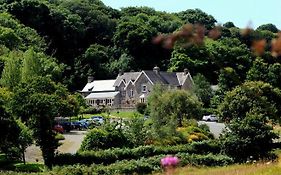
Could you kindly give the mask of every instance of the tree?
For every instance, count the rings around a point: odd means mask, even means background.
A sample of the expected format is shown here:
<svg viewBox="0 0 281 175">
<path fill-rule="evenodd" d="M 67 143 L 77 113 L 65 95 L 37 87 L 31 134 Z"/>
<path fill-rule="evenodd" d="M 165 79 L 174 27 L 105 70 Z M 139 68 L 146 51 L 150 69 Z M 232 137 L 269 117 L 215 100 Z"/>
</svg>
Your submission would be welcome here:
<svg viewBox="0 0 281 175">
<path fill-rule="evenodd" d="M 256 114 L 260 114 L 274 122 L 279 121 L 281 101 L 281 93 L 279 89 L 273 88 L 270 84 L 259 81 L 246 82 L 238 86 L 231 91 L 227 92 L 222 103 L 219 105 L 218 110 L 221 117 L 224 121 L 229 121 L 233 119 L 237 119 L 241 120 L 246 117 L 247 113 L 251 113 L 255 112 Z"/>
<path fill-rule="evenodd" d="M 197 97 L 193 95 L 186 91 L 180 90 L 166 90 L 162 85 L 155 85 L 153 90 L 149 97 L 148 103 L 148 107 L 150 111 L 150 114 L 155 132 L 156 136 L 159 138 L 165 138 L 176 135 L 176 127 L 182 125 L 182 118 L 200 118 L 201 108 L 202 104 L 198 101 Z"/>
<path fill-rule="evenodd" d="M 211 85 L 207 80 L 202 74 L 197 74 L 197 75 L 193 77 L 194 84 L 193 89 L 194 94 L 196 94 L 196 95 L 200 101 L 204 104 L 205 107 L 208 107 L 210 104 L 210 99 L 212 98 L 213 94 L 211 87 Z"/>
<path fill-rule="evenodd" d="M 22 156 L 23 163 L 25 164 L 25 152 L 26 148 L 32 144 L 33 140 L 32 135 L 32 131 L 23 123 L 19 120 L 16 120 L 17 125 L 19 126 L 20 130 L 19 136 L 17 141 L 18 141 L 19 148 L 21 152 Z"/>
<path fill-rule="evenodd" d="M 235 70 L 230 67 L 226 67 L 220 71 L 219 80 L 218 78 L 218 83 L 219 87 L 222 92 L 226 92 L 233 89 L 233 88 L 241 83 L 240 77 L 238 75 Z"/>
<path fill-rule="evenodd" d="M 229 28 L 236 27 L 233 22 L 225 22 L 227 23 L 223 24 L 223 27 Z"/>
<path fill-rule="evenodd" d="M 188 10 L 177 13 L 177 14 L 181 20 L 182 19 L 185 23 L 198 24 L 204 25 L 208 30 L 212 29 L 217 21 L 216 20 L 213 16 L 207 14 L 199 9 L 188 9 Z"/>
<path fill-rule="evenodd" d="M 264 24 L 258 27 L 257 30 L 266 30 L 270 31 L 274 33 L 277 33 L 278 32 L 278 28 L 273 24 L 269 23 L 270 24 Z"/>
<path fill-rule="evenodd" d="M 268 125 L 267 117 L 261 114 L 253 113 L 248 113 L 245 118 L 241 120 L 237 119 L 233 120 L 227 125 L 228 129 L 220 138 L 223 153 L 233 158 L 237 162 L 242 163 L 240 162 L 245 162 L 248 160 L 257 160 L 265 158 L 269 158 L 273 155 L 270 155 L 271 151 L 273 150 L 274 146 L 273 140 L 279 137 L 277 134 L 273 132 L 273 127 Z"/>
<path fill-rule="evenodd" d="M 40 61 L 37 55 L 34 51 L 33 49 L 29 49 L 24 53 L 23 58 L 22 73 L 22 81 L 25 82 L 29 82 L 31 80 L 35 77 L 40 76 L 42 75 L 41 70 L 42 72 L 42 67 L 40 63 Z"/>
<path fill-rule="evenodd" d="M 27 83 L 20 83 L 18 87 L 14 91 L 14 95 L 11 101 L 11 110 L 14 112 L 12 113 L 23 121 L 27 121 L 29 127 L 33 132 L 33 136 L 37 144 L 41 148 L 45 164 L 51 168 L 53 160 L 55 151 L 58 146 L 58 142 L 55 138 L 55 134 L 53 131 L 54 122 L 54 118 L 58 116 L 72 116 L 75 111 L 73 108 L 72 101 L 65 87 L 59 84 L 54 83 L 50 78 L 46 77 L 39 77 L 35 77 Z"/>
<path fill-rule="evenodd" d="M 8 88 L 12 90 L 18 85 L 21 80 L 21 71 L 20 66 L 21 62 L 19 58 L 23 55 L 22 54 L 21 52 L 13 51 L 7 55 L 5 59 L 6 59 L 4 69 L 2 73 L 1 80 L 1 85 Z"/>
</svg>

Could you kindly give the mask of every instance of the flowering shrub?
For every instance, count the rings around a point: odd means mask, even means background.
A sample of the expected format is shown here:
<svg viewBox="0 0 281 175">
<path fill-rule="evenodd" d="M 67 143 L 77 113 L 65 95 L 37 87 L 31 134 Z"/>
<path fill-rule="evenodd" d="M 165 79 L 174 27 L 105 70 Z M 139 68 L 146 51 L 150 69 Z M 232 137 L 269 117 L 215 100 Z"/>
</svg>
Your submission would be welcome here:
<svg viewBox="0 0 281 175">
<path fill-rule="evenodd" d="M 161 159 L 161 164 L 163 167 L 170 166 L 174 166 L 174 167 L 178 165 L 179 161 L 180 160 L 176 157 L 168 155 L 168 156 L 165 157 Z"/>
</svg>

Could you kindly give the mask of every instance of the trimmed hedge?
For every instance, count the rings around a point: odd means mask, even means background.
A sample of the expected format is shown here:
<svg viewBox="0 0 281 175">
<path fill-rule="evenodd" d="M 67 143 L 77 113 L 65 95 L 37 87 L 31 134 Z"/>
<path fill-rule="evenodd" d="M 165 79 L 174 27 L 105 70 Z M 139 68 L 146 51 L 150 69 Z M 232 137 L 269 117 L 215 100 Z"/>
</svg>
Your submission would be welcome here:
<svg viewBox="0 0 281 175">
<path fill-rule="evenodd" d="M 194 142 L 191 144 L 171 146 L 141 146 L 133 149 L 127 148 L 117 148 L 105 150 L 95 151 L 89 151 L 79 152 L 75 154 L 59 154 L 55 156 L 54 165 L 66 165 L 81 164 L 85 164 L 89 165 L 94 163 L 97 164 L 105 164 L 105 165 L 113 163 L 118 160 L 122 160 L 127 159 L 127 160 L 134 159 L 138 159 L 142 157 L 149 157 L 158 155 L 163 154 L 175 154 L 179 153 L 200 154 L 206 154 L 210 153 L 217 154 L 220 152 L 220 148 L 218 144 L 213 141 L 204 141 L 200 142 Z"/>
<path fill-rule="evenodd" d="M 161 169 L 160 163 L 160 159 L 166 155 L 158 155 L 153 157 L 147 158 L 141 158 L 137 160 L 126 160 L 118 161 L 114 163 L 107 166 L 103 165 L 98 165 L 94 164 L 89 167 L 83 165 L 79 165 L 60 167 L 56 167 L 50 172 L 47 174 L 54 175 L 74 175 L 81 174 L 81 175 L 85 174 L 89 175 L 94 174 L 101 174 L 105 175 L 120 174 L 132 174 L 136 173 L 141 174 L 146 174 L 150 173 L 154 171 L 160 171 Z M 203 155 L 197 155 L 193 154 L 191 155 L 187 153 L 180 153 L 175 155 L 180 158 L 180 162 L 179 166 L 191 165 L 195 165 L 197 166 L 201 165 L 208 166 L 223 166 L 228 165 L 233 163 L 233 159 L 227 156 L 218 154 L 218 155 L 211 154 Z"/>
</svg>

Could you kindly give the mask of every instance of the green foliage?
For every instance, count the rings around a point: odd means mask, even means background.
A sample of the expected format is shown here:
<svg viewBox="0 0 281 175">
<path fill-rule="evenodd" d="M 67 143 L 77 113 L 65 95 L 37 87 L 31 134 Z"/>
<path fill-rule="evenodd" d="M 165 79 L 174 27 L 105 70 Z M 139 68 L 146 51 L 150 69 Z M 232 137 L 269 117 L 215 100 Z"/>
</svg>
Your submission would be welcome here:
<svg viewBox="0 0 281 175">
<path fill-rule="evenodd" d="M 40 61 L 38 57 L 34 51 L 33 49 L 28 49 L 23 55 L 23 59 L 22 74 L 22 81 L 24 82 L 28 82 L 34 78 L 35 77 L 40 76 L 43 74 L 39 71 L 42 71 Z"/>
<path fill-rule="evenodd" d="M 21 63 L 19 57 L 23 56 L 21 52 L 13 51 L 14 52 L 10 52 L 4 59 L 6 60 L 5 62 L 5 66 L 1 76 L 1 85 L 8 88 L 12 90 L 13 89 L 18 85 L 21 80 L 21 74 L 20 65 Z"/>
<path fill-rule="evenodd" d="M 226 92 L 231 90 L 236 86 L 241 84 L 240 78 L 239 76 L 234 69 L 230 67 L 225 67 L 227 68 L 222 69 L 219 76 L 218 83 L 219 87 L 222 92 Z"/>
<path fill-rule="evenodd" d="M 186 91 L 180 90 L 165 90 L 165 88 L 159 85 L 155 85 L 153 91 L 150 95 L 148 103 L 149 103 L 150 114 L 152 122 L 152 126 L 155 133 L 153 135 L 157 138 L 165 139 L 173 136 L 177 136 L 176 127 L 182 125 L 182 118 L 198 118 L 202 116 L 200 116 L 201 104 L 195 96 Z"/>
<path fill-rule="evenodd" d="M 273 88 L 270 84 L 257 81 L 259 82 L 246 82 L 227 93 L 223 101 L 219 106 L 218 110 L 222 119 L 228 121 L 234 119 L 241 119 L 245 118 L 247 113 L 251 112 L 255 112 L 259 114 L 263 114 L 267 118 L 274 121 L 279 121 L 280 111 L 280 102 L 281 94 L 279 89 Z"/>
<path fill-rule="evenodd" d="M 228 125 L 228 129 L 220 139 L 222 146 L 222 151 L 227 155 L 233 158 L 237 162 L 244 162 L 248 160 L 256 160 L 270 158 L 271 156 L 271 152 L 274 147 L 273 140 L 279 137 L 278 135 L 272 131 L 272 126 L 269 126 L 265 117 L 259 114 L 252 113 L 252 114 L 248 113 L 246 117 L 241 120 L 235 119 L 231 121 Z"/>
<path fill-rule="evenodd" d="M 23 123 L 19 120 L 16 120 L 18 127 L 19 125 L 20 131 L 18 138 L 18 143 L 19 147 L 22 157 L 22 159 L 25 165 L 25 152 L 26 148 L 32 144 L 33 142 L 32 134 L 32 130 L 31 130 Z"/>
<path fill-rule="evenodd" d="M 134 148 L 114 148 L 106 150 L 85 151 L 79 152 L 75 154 L 62 154 L 56 155 L 55 160 L 55 164 L 60 165 L 84 164 L 90 165 L 94 163 L 97 164 L 102 164 L 107 165 L 118 161 L 136 159 L 140 159 L 141 157 L 148 158 L 154 156 L 165 154 L 176 154 L 180 153 L 199 154 L 206 154 L 211 153 L 216 154 L 220 152 L 220 148 L 219 144 L 214 141 L 203 141 L 201 142 L 194 142 L 190 144 L 183 145 L 167 146 L 152 146 L 154 145 L 146 146 L 141 146 Z"/>
<path fill-rule="evenodd" d="M 50 78 L 46 77 L 36 77 L 27 84 L 22 83 L 17 86 L 14 91 L 14 95 L 11 101 L 11 109 L 16 117 L 23 119 L 21 121 L 28 121 L 29 125 L 33 132 L 33 136 L 36 142 L 40 147 L 42 151 L 44 160 L 46 165 L 50 167 L 53 160 L 54 152 L 58 146 L 58 142 L 55 138 L 55 134 L 52 129 L 54 125 L 54 117 L 59 116 L 72 116 L 73 112 L 72 107 L 68 100 L 68 94 L 66 88 L 59 84 L 54 83 Z"/>
<path fill-rule="evenodd" d="M 136 110 L 141 114 L 145 114 L 147 106 L 145 103 L 137 103 L 136 106 Z"/>
<path fill-rule="evenodd" d="M 201 102 L 205 105 L 204 106 L 208 107 L 210 103 L 210 99 L 212 98 L 213 94 L 211 87 L 211 85 L 207 80 L 202 74 L 197 74 L 197 75 L 193 77 L 194 84 L 193 87 L 193 91 Z"/>
<path fill-rule="evenodd" d="M 161 169 L 160 164 L 160 159 L 166 155 L 159 155 L 154 157 L 146 158 L 141 158 L 137 160 L 124 160 L 108 165 L 95 165 L 95 164 L 90 167 L 88 167 L 81 165 L 67 166 L 63 168 L 59 167 L 55 167 L 49 174 L 54 174 L 58 175 L 63 174 L 78 174 L 76 173 L 83 174 L 103 174 L 107 175 L 116 174 L 132 174 L 136 173 L 141 174 L 146 174 L 150 173 L 154 171 L 158 171 Z M 209 166 L 225 166 L 233 163 L 232 159 L 224 155 L 217 154 L 217 155 L 212 154 L 202 155 L 197 155 L 185 153 L 180 153 L 175 155 L 181 160 L 179 166 L 192 165 L 198 166 L 202 165 Z"/>
<path fill-rule="evenodd" d="M 278 32 L 278 28 L 273 24 L 269 23 L 270 24 L 264 24 L 258 27 L 257 30 L 266 30 L 270 31 L 274 33 L 277 33 Z"/>
<path fill-rule="evenodd" d="M 125 147 L 129 144 L 127 139 L 124 135 L 120 128 L 115 128 L 118 126 L 113 124 L 107 124 L 112 126 L 106 126 L 105 128 L 101 129 L 95 128 L 90 131 L 86 136 L 84 139 L 80 148 L 81 151 L 90 150 L 95 150 L 112 148 L 117 147 Z"/>
<path fill-rule="evenodd" d="M 215 18 L 212 16 L 207 14 L 199 9 L 191 9 L 184 11 L 180 12 L 177 14 L 185 23 L 200 24 L 205 26 L 208 30 L 213 28 L 216 22 L 217 22 Z"/>
</svg>

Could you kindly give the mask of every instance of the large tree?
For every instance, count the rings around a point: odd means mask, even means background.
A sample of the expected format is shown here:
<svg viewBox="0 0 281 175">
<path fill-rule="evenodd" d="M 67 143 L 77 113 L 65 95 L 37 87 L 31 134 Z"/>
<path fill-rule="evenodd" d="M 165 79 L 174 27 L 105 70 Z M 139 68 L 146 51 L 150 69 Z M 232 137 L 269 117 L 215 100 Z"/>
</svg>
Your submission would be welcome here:
<svg viewBox="0 0 281 175">
<path fill-rule="evenodd" d="M 258 114 L 261 114 L 266 117 L 273 121 L 279 121 L 281 112 L 280 110 L 281 104 L 281 91 L 277 88 L 273 88 L 270 84 L 259 81 L 247 82 L 239 86 L 238 86 L 231 91 L 227 92 L 222 103 L 220 104 L 218 109 L 222 119 L 228 121 L 235 119 L 242 119 L 246 117 L 247 113 L 254 112 Z"/>
<path fill-rule="evenodd" d="M 174 134 L 176 134 L 176 127 L 182 125 L 183 118 L 199 118 L 200 116 L 202 104 L 198 100 L 196 96 L 186 91 L 180 90 L 168 90 L 164 87 L 160 85 L 156 85 L 153 89 L 152 93 L 149 97 L 148 103 L 148 107 L 150 111 L 150 115 L 153 122 L 153 126 L 156 135 L 160 138 L 162 137 L 165 138 Z"/>
<path fill-rule="evenodd" d="M 55 138 L 55 134 L 52 129 L 54 125 L 54 118 L 60 116 L 72 116 L 74 111 L 72 103 L 73 99 L 68 93 L 65 87 L 59 84 L 52 82 L 50 78 L 46 77 L 42 77 L 38 76 L 27 82 L 29 83 L 21 83 L 14 91 L 14 95 L 11 101 L 11 108 L 15 116 L 16 116 L 24 121 L 28 121 L 30 127 L 33 131 L 33 135 L 36 142 L 40 147 L 42 151 L 45 163 L 49 168 L 52 164 L 55 150 L 58 146 L 58 142 Z"/>
</svg>

